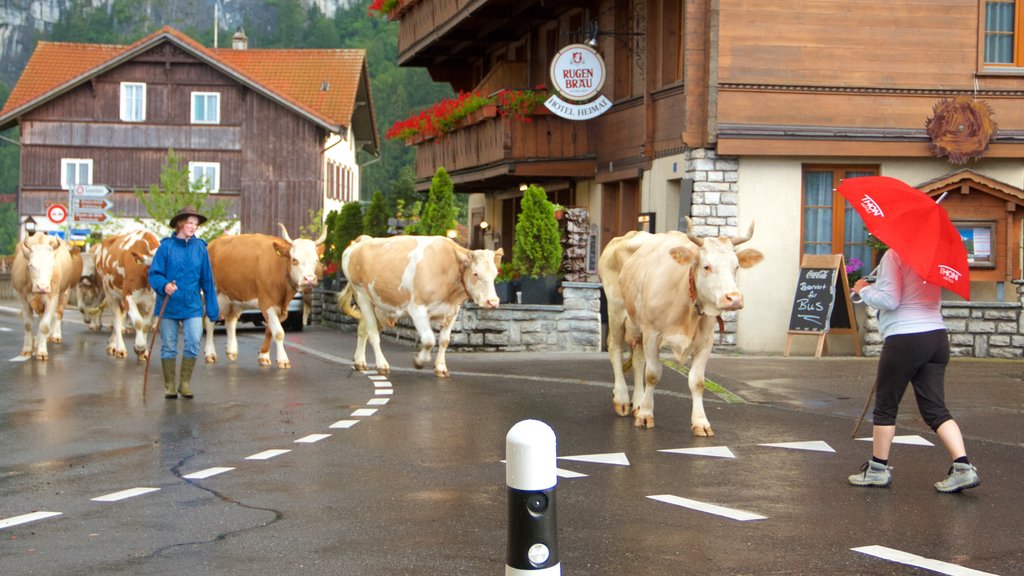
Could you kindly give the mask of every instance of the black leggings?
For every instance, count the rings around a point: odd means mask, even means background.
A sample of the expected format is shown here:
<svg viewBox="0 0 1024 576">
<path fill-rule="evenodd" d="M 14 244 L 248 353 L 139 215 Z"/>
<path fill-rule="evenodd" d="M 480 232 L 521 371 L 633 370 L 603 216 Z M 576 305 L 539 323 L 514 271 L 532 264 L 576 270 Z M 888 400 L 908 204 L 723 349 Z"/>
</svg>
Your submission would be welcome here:
<svg viewBox="0 0 1024 576">
<path fill-rule="evenodd" d="M 920 415 L 933 431 L 952 418 L 944 402 L 944 373 L 950 357 L 948 336 L 945 329 L 921 333 L 892 335 L 886 338 L 880 356 L 876 379 L 877 393 L 873 417 L 873 425 L 888 426 L 895 425 L 900 401 L 906 390 L 908 382 L 912 383 Z"/>
</svg>

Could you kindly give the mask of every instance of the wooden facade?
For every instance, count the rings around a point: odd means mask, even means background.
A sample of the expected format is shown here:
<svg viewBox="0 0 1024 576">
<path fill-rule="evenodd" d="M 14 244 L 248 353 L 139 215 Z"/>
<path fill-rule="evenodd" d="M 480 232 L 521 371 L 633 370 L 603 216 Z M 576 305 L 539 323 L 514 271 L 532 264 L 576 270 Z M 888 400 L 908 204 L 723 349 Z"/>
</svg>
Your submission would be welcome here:
<svg viewBox="0 0 1024 576">
<path fill-rule="evenodd" d="M 38 104 L 28 106 L 7 121 L 20 125 L 22 151 L 19 212 L 39 216 L 53 203 L 67 203 L 68 193 L 61 185 L 61 159 L 89 159 L 92 164 L 92 184 L 105 184 L 113 190 L 111 214 L 132 218 L 147 216 L 132 190 L 146 190 L 158 182 L 168 151 L 172 149 L 184 167 L 190 162 L 216 163 L 219 168 L 219 187 L 216 198 L 227 202 L 232 217 L 239 219 L 241 231 L 279 235 L 279 221 L 294 235 L 309 222 L 310 214 L 324 207 L 326 166 L 325 149 L 329 138 L 340 134 L 347 143 L 359 135 L 371 152 L 376 152 L 376 133 L 358 134 L 344 126 L 333 127 L 294 103 L 295 95 L 276 92 L 239 73 L 234 60 L 223 61 L 173 30 L 167 29 L 141 41 L 136 53 L 84 74 L 58 94 L 40 95 Z M 121 82 L 145 84 L 145 119 L 140 122 L 126 122 L 120 118 Z M 219 121 L 213 125 L 192 122 L 192 92 L 217 93 L 219 100 Z M 355 101 L 356 87 L 334 87 L 350 90 L 348 97 Z M 376 132 L 372 117 L 360 122 Z M 362 90 L 362 97 L 369 101 L 369 90 Z M 372 116 L 372 105 L 363 107 Z M 358 170 L 353 158 L 351 170 Z"/>
</svg>

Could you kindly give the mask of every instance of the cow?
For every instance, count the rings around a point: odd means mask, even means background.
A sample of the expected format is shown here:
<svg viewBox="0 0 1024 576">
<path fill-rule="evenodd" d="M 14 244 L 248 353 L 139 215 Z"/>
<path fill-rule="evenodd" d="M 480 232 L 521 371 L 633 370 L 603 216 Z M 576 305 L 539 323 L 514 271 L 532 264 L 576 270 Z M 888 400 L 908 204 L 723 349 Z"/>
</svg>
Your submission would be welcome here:
<svg viewBox="0 0 1024 576">
<path fill-rule="evenodd" d="M 118 358 L 126 358 L 128 354 L 123 338 L 124 326 L 124 317 L 126 313 L 135 332 L 134 350 L 139 360 L 145 360 L 149 353 L 146 337 L 153 323 L 156 294 L 148 284 L 148 270 L 159 244 L 159 238 L 152 232 L 139 229 L 104 238 L 95 253 L 95 261 L 106 304 L 113 314 L 113 328 L 108 342 L 107 353 Z"/>
<path fill-rule="evenodd" d="M 285 333 L 281 323 L 288 315 L 288 305 L 297 292 L 318 285 L 316 269 L 319 258 L 319 247 L 323 244 L 327 230 L 325 226 L 317 240 L 291 239 L 285 226 L 279 223 L 281 237 L 258 234 L 224 235 L 213 240 L 208 247 L 221 314 L 224 318 L 227 336 L 226 355 L 229 360 L 237 360 L 238 347 L 236 330 L 238 319 L 243 310 L 257 308 L 262 312 L 266 325 L 264 341 L 258 353 L 258 365 L 271 365 L 270 344 L 272 338 L 276 345 L 278 368 L 287 369 L 292 367 L 284 346 Z M 213 338 L 214 323 L 206 319 L 206 363 L 215 363 L 217 359 Z"/>
<path fill-rule="evenodd" d="M 34 356 L 37 360 L 46 361 L 49 357 L 47 341 L 61 342 L 60 322 L 63 309 L 75 280 L 71 252 L 67 244 L 56 237 L 43 234 L 35 234 L 18 243 L 12 270 L 12 284 L 19 297 L 24 330 L 24 340 L 21 356 Z M 39 316 L 38 326 L 34 327 L 36 314 Z"/>
<path fill-rule="evenodd" d="M 79 282 L 75 288 L 76 292 L 76 304 L 84 322 L 90 331 L 102 331 L 102 313 L 107 306 L 103 289 L 96 267 L 96 253 L 100 247 L 98 243 L 81 253 L 82 268 Z"/>
<path fill-rule="evenodd" d="M 374 351 L 376 370 L 382 374 L 390 374 L 390 366 L 380 348 L 379 323 L 392 324 L 406 314 L 411 318 L 419 337 L 420 349 L 414 361 L 415 368 L 422 368 L 430 363 L 435 338 L 430 320 L 440 319 L 440 345 L 434 365 L 434 374 L 438 377 L 449 377 L 445 354 L 455 320 L 462 304 L 469 299 L 484 308 L 497 308 L 499 303 L 494 284 L 503 250 L 469 250 L 442 236 L 401 236 L 386 238 L 374 238 L 364 235 L 355 239 L 342 253 L 342 270 L 349 283 L 338 298 L 339 305 L 346 314 L 359 319 L 358 335 L 354 363 L 356 370 L 367 370 L 365 348 L 368 339 Z M 353 296 L 360 310 L 352 309 Z"/>
<path fill-rule="evenodd" d="M 721 324 L 721 312 L 741 310 L 745 302 L 735 283 L 738 269 L 752 267 L 764 259 L 763 253 L 749 248 L 738 252 L 734 248 L 752 237 L 754 225 L 744 237 L 699 237 L 694 234 L 688 218 L 688 234 L 674 232 L 661 234 L 631 233 L 611 241 L 600 258 L 599 269 L 607 298 L 609 322 L 608 349 L 616 379 L 613 391 L 613 403 L 617 414 L 628 415 L 631 406 L 636 428 L 654 427 L 653 407 L 654 391 L 661 377 L 660 350 L 668 347 L 681 365 L 691 361 L 687 383 L 692 397 L 691 431 L 694 436 L 702 437 L 715 435 L 703 407 L 704 373 L 712 349 L 715 323 Z M 633 400 L 628 404 L 628 391 L 621 369 L 621 352 L 624 341 L 630 343 L 634 383 Z"/>
</svg>

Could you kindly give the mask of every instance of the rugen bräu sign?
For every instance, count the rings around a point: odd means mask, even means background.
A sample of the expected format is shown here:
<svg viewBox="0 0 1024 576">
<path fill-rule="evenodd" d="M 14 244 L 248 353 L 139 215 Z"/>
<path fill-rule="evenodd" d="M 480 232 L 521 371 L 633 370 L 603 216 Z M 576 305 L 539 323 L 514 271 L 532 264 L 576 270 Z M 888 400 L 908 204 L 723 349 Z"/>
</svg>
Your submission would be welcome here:
<svg viewBox="0 0 1024 576">
<path fill-rule="evenodd" d="M 611 102 L 600 93 L 606 78 L 606 70 L 602 57 L 591 47 L 584 44 L 571 44 L 561 49 L 552 60 L 550 68 L 550 76 L 555 94 L 545 102 L 545 106 L 556 115 L 571 120 L 583 120 L 593 118 L 602 114 L 611 107 Z"/>
</svg>

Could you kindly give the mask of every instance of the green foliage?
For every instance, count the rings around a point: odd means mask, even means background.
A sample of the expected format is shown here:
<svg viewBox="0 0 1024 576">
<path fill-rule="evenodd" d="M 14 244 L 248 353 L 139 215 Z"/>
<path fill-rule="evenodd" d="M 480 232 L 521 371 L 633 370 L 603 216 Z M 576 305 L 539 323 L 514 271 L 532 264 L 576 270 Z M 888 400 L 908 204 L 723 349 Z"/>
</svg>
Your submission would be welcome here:
<svg viewBox="0 0 1024 576">
<path fill-rule="evenodd" d="M 335 232 L 340 216 L 339 212 L 333 210 L 325 217 L 324 226 L 327 228 L 328 232 L 325 238 L 324 247 L 324 253 L 322 257 L 322 262 L 336 262 L 340 260 L 341 250 L 338 250 L 334 244 Z"/>
<path fill-rule="evenodd" d="M 557 221 L 554 216 L 552 203 L 548 200 L 544 189 L 532 184 L 525 192 L 521 202 L 521 210 L 515 230 L 512 261 L 515 269 L 524 275 L 535 277 L 557 275 L 560 270 L 562 258 L 561 237 Z"/>
<path fill-rule="evenodd" d="M 169 221 L 182 207 L 191 206 L 209 219 L 198 230 L 197 235 L 207 241 L 217 237 L 236 224 L 237 220 L 231 219 L 228 215 L 228 203 L 214 199 L 206 192 L 207 186 L 205 181 L 191 182 L 187 165 L 183 166 L 181 161 L 170 148 L 161 171 L 159 184 L 151 185 L 148 192 L 135 189 L 134 194 L 152 220 L 147 222 L 139 217 L 135 220 L 161 237 L 170 235 Z"/>
<path fill-rule="evenodd" d="M 18 240 L 19 220 L 16 208 L 17 204 L 13 202 L 7 203 L 0 203 L 0 254 L 5 255 L 10 255 L 14 253 L 14 248 Z"/>
<path fill-rule="evenodd" d="M 432 180 L 428 198 L 423 208 L 420 220 L 406 229 L 407 234 L 428 236 L 439 235 L 446 235 L 447 231 L 455 228 L 457 223 L 455 219 L 458 212 L 454 197 L 454 186 L 444 167 L 439 167 Z"/>
<path fill-rule="evenodd" d="M 364 216 L 364 233 L 374 237 L 384 237 L 388 235 L 388 220 L 390 216 L 390 211 L 384 198 L 382 192 L 378 190 L 373 193 L 371 202 Z"/>
<path fill-rule="evenodd" d="M 355 202 L 350 202 L 343 205 L 340 213 L 335 222 L 336 226 L 331 231 L 333 238 L 333 244 L 339 259 L 344 250 L 355 238 L 364 233 L 363 226 L 363 216 L 361 203 Z"/>
<path fill-rule="evenodd" d="M 323 216 L 323 208 L 315 211 L 311 209 L 308 210 L 309 223 L 305 225 L 300 225 L 299 233 L 300 237 L 315 240 L 326 226 Z"/>
</svg>

